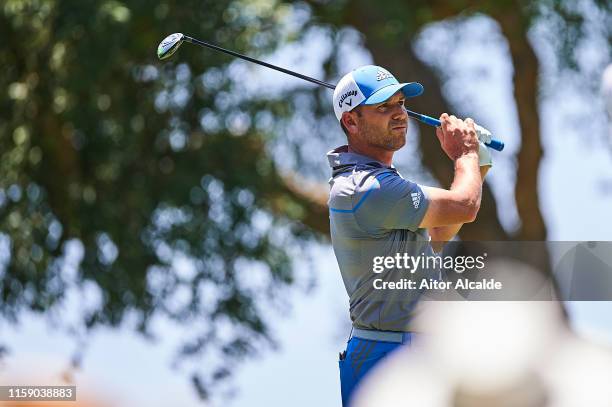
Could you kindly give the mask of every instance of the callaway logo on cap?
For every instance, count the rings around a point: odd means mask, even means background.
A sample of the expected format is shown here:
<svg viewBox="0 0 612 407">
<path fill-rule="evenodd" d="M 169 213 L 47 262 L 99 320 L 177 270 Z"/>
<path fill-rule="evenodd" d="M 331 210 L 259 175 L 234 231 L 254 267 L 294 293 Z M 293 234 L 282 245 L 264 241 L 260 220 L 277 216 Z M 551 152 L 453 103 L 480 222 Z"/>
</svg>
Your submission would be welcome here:
<svg viewBox="0 0 612 407">
<path fill-rule="evenodd" d="M 399 83 L 395 77 L 388 71 L 382 67 L 371 65 L 365 65 L 350 72 L 343 77 L 336 86 L 333 96 L 333 103 L 335 115 L 339 121 L 341 119 L 343 112 L 351 110 L 357 106 L 362 104 L 367 105 L 382 103 L 401 89 L 406 97 L 414 97 L 420 95 L 423 91 L 423 85 L 414 82 L 408 83 Z"/>
</svg>

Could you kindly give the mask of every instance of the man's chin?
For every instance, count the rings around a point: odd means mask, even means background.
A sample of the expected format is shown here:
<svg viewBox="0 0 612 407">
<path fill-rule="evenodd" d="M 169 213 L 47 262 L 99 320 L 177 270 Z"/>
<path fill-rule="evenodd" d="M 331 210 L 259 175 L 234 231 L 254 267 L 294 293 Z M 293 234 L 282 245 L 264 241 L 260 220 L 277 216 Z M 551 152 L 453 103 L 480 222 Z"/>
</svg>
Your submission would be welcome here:
<svg viewBox="0 0 612 407">
<path fill-rule="evenodd" d="M 405 134 L 400 138 L 393 138 L 389 143 L 388 142 L 384 148 L 389 151 L 396 151 L 400 149 L 405 146 L 406 142 L 406 138 Z"/>
<path fill-rule="evenodd" d="M 404 143 L 397 145 L 395 145 L 389 146 L 388 150 L 391 151 L 397 151 L 401 149 L 401 148 L 405 146 L 405 141 Z"/>
<path fill-rule="evenodd" d="M 392 152 L 401 149 L 406 143 L 406 133 L 400 134 L 393 134 L 393 131 L 387 138 L 379 139 L 370 141 L 370 146 Z"/>
</svg>

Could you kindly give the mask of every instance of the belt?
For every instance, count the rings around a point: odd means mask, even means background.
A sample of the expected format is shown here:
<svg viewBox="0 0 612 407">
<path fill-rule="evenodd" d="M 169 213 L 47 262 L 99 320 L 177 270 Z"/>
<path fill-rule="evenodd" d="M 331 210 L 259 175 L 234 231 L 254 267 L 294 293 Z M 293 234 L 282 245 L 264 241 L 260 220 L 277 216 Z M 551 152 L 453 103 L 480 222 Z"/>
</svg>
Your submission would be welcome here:
<svg viewBox="0 0 612 407">
<path fill-rule="evenodd" d="M 369 330 L 357 328 L 353 328 L 352 337 L 356 337 L 361 339 L 381 341 L 387 342 L 402 343 L 410 342 L 411 337 L 412 333 L 410 332 L 380 331 L 382 330 Z"/>
</svg>

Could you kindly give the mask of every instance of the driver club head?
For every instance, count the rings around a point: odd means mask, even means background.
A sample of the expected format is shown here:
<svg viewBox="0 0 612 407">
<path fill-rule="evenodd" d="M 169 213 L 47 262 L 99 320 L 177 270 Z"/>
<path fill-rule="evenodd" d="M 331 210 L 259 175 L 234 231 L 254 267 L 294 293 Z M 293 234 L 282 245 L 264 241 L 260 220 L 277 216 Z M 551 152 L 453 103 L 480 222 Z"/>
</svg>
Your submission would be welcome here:
<svg viewBox="0 0 612 407">
<path fill-rule="evenodd" d="M 166 59 L 173 55 L 180 46 L 185 38 L 184 34 L 180 33 L 173 33 L 165 38 L 159 45 L 157 49 L 157 55 L 160 60 Z"/>
</svg>

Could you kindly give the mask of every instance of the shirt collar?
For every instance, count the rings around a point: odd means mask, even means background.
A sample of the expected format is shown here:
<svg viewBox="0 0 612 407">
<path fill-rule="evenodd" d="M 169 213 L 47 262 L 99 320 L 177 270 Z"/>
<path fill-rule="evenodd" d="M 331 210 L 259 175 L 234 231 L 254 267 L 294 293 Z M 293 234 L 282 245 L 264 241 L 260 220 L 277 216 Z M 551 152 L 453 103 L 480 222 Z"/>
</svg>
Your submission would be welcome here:
<svg viewBox="0 0 612 407">
<path fill-rule="evenodd" d="M 337 169 L 337 167 L 360 165 L 370 165 L 379 167 L 394 168 L 394 165 L 388 166 L 380 162 L 373 158 L 356 153 L 348 152 L 348 145 L 343 145 L 327 153 L 329 164 L 332 169 Z"/>
</svg>

